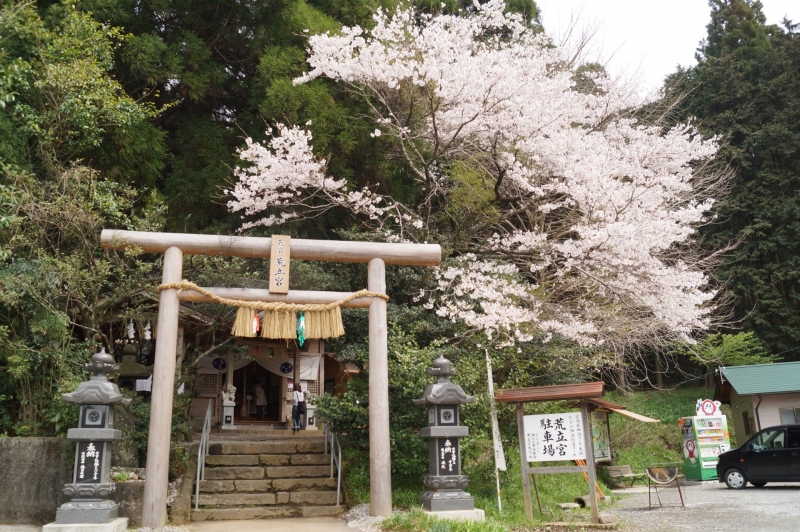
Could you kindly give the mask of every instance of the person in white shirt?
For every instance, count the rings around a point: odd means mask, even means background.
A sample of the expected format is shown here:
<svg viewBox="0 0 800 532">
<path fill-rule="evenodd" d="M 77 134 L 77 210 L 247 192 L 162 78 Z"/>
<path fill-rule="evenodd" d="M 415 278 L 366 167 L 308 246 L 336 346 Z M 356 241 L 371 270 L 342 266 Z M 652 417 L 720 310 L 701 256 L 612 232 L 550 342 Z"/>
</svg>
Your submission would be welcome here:
<svg viewBox="0 0 800 532">
<path fill-rule="evenodd" d="M 300 418 L 301 414 L 305 414 L 305 396 L 302 390 L 302 386 L 298 383 L 297 383 L 293 392 L 292 399 L 292 411 L 293 433 L 301 428 Z"/>
</svg>

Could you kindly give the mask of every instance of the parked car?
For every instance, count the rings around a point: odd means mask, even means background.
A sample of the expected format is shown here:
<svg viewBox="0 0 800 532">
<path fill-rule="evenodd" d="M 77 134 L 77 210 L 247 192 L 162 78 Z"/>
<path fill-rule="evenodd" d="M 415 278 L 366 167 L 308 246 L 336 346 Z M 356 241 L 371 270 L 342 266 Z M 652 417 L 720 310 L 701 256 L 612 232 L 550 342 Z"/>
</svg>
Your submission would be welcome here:
<svg viewBox="0 0 800 532">
<path fill-rule="evenodd" d="M 760 431 L 738 448 L 719 455 L 717 467 L 718 479 L 732 489 L 742 489 L 749 482 L 756 487 L 762 487 L 769 482 L 800 482 L 800 424 L 769 427 Z"/>
</svg>

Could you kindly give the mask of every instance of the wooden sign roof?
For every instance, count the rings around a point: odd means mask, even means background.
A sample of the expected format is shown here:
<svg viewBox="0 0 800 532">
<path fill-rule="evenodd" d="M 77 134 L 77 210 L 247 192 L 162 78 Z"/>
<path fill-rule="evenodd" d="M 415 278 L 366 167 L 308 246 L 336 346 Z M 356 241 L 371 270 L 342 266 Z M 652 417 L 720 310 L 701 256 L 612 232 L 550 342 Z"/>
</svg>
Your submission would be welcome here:
<svg viewBox="0 0 800 532">
<path fill-rule="evenodd" d="M 536 402 L 562 400 L 592 398 L 598 398 L 604 396 L 604 381 L 559 385 L 509 389 L 499 391 L 495 398 L 496 402 Z"/>
</svg>

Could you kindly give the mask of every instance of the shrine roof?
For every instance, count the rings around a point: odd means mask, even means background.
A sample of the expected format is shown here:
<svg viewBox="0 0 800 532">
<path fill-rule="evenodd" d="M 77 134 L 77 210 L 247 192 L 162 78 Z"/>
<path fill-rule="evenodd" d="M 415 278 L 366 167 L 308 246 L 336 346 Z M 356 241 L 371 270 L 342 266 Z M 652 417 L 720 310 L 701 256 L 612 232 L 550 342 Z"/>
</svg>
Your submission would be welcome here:
<svg viewBox="0 0 800 532">
<path fill-rule="evenodd" d="M 592 398 L 598 398 L 604 396 L 604 381 L 559 385 L 533 387 L 501 390 L 494 399 L 498 402 L 536 402 L 562 400 Z"/>
</svg>

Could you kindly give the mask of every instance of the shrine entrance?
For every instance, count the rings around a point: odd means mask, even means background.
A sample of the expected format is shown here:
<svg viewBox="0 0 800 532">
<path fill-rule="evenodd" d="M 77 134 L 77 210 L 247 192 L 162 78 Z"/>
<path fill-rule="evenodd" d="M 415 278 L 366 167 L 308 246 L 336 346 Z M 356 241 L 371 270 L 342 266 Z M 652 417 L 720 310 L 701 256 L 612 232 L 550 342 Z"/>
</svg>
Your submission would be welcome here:
<svg viewBox="0 0 800 532">
<path fill-rule="evenodd" d="M 172 411 L 178 339 L 178 314 L 180 301 L 213 302 L 223 298 L 240 302 L 277 302 L 308 305 L 334 305 L 347 308 L 367 308 L 369 313 L 369 429 L 370 463 L 370 508 L 372 516 L 389 516 L 392 510 L 389 416 L 385 265 L 436 266 L 441 262 L 441 246 L 429 244 L 401 244 L 291 239 L 291 259 L 357 263 L 367 264 L 367 296 L 356 293 L 301 291 L 289 289 L 285 286 L 274 289 L 277 282 L 270 276 L 270 290 L 223 287 L 201 287 L 187 288 L 182 285 L 183 254 L 256 258 L 272 258 L 273 238 L 161 233 L 115 230 L 102 230 L 101 244 L 104 249 L 122 250 L 132 248 L 147 252 L 164 254 L 162 281 L 160 293 L 146 468 L 146 480 L 143 501 L 142 526 L 155 528 L 166 525 L 167 514 L 166 508 Z"/>
<path fill-rule="evenodd" d="M 285 385 L 282 377 L 274 374 L 253 361 L 243 367 L 234 371 L 232 381 L 237 390 L 236 404 L 242 406 L 235 411 L 235 424 L 241 424 L 245 425 L 258 423 L 269 424 L 281 423 L 282 389 Z M 261 385 L 264 391 L 264 397 L 267 403 L 263 412 L 263 419 L 259 422 L 256 400 L 256 385 Z"/>
</svg>

